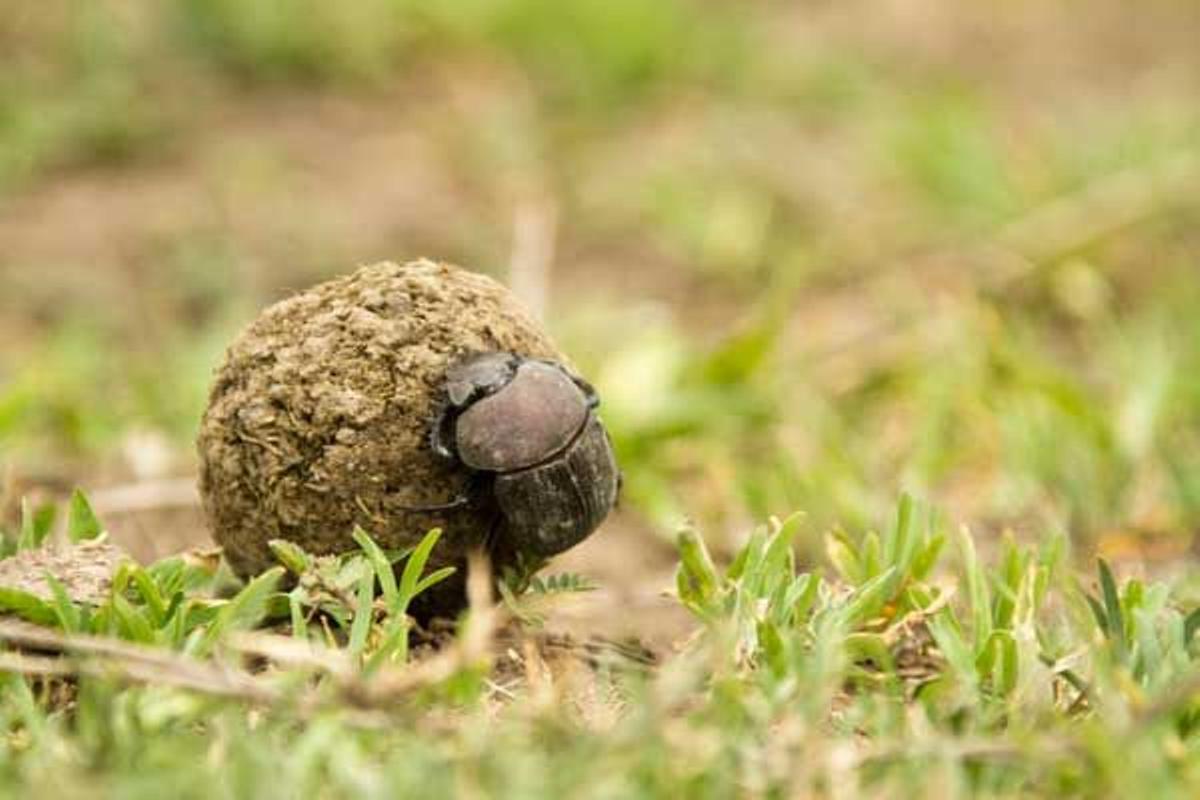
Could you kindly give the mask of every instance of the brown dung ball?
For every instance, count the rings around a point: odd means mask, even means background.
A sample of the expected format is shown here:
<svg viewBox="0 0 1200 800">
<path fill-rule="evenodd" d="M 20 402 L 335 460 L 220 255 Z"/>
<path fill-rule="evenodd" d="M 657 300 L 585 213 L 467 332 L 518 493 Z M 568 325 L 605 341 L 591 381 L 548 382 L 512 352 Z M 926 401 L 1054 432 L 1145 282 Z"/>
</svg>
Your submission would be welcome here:
<svg viewBox="0 0 1200 800">
<path fill-rule="evenodd" d="M 214 535 L 236 572 L 251 575 L 275 563 L 267 543 L 276 538 L 288 539 L 319 555 L 353 550 L 352 528 L 362 526 L 384 548 L 401 549 L 415 544 L 432 527 L 445 531 L 428 568 L 461 563 L 468 550 L 483 543 L 492 520 L 475 504 L 435 510 L 470 492 L 471 470 L 435 455 L 429 441 L 431 425 L 442 407 L 447 369 L 468 354 L 497 351 L 567 363 L 540 327 L 505 288 L 488 278 L 447 265 L 423 261 L 408 264 L 380 263 L 316 287 L 271 306 L 236 339 L 218 371 L 198 438 L 203 504 Z"/>
</svg>

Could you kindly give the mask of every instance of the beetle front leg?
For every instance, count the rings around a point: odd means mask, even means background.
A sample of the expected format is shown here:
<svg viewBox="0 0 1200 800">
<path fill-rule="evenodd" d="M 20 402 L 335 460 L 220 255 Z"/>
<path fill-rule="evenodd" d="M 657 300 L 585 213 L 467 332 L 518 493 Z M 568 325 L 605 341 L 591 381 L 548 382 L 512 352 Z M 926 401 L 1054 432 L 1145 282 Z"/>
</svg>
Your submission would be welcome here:
<svg viewBox="0 0 1200 800">
<path fill-rule="evenodd" d="M 471 498 L 466 495 L 461 495 L 448 502 L 437 504 L 414 506 L 401 506 L 402 510 L 410 512 L 421 513 L 432 513 L 456 510 L 467 506 L 471 504 Z"/>
<path fill-rule="evenodd" d="M 485 477 L 481 474 L 476 473 L 471 475 L 464 493 L 446 502 L 425 505 L 409 506 L 405 505 L 400 507 L 403 511 L 418 513 L 436 513 L 457 510 L 474 505 L 483 494 Z"/>
<path fill-rule="evenodd" d="M 430 427 L 428 439 L 430 447 L 437 457 L 452 463 L 457 460 L 454 444 L 455 436 L 455 425 L 459 411 L 447 403 L 443 403 L 438 410 Z"/>
<path fill-rule="evenodd" d="M 559 362 L 547 359 L 528 359 L 531 361 L 547 365 L 565 374 L 580 390 L 587 402 L 588 408 L 593 409 L 597 408 L 600 403 L 599 395 L 592 384 Z"/>
<path fill-rule="evenodd" d="M 568 372 L 570 378 L 582 392 L 587 402 L 588 408 L 594 410 L 600 405 L 599 395 L 591 383 L 580 377 L 572 373 Z"/>
</svg>

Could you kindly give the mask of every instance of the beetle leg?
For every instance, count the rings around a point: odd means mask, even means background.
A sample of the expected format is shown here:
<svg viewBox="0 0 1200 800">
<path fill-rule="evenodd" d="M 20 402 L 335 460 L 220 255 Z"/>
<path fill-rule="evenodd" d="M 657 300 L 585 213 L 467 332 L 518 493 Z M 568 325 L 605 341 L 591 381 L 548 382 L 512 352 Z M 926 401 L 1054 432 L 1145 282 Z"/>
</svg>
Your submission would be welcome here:
<svg viewBox="0 0 1200 800">
<path fill-rule="evenodd" d="M 436 504 L 415 506 L 402 506 L 403 510 L 411 512 L 424 513 L 431 513 L 455 510 L 470 505 L 472 501 L 471 497 L 467 495 L 461 495 L 448 502 Z"/>
<path fill-rule="evenodd" d="M 448 461 L 454 461 L 456 457 L 454 445 L 455 430 L 454 429 L 457 418 L 457 411 L 448 404 L 443 403 L 437 412 L 430 427 L 429 438 L 430 447 L 437 456 Z"/>
<path fill-rule="evenodd" d="M 458 510 L 475 504 L 486 496 L 485 487 L 487 476 L 482 473 L 471 473 L 463 493 L 446 502 L 424 505 L 401 507 L 406 511 L 421 513 L 433 513 Z"/>
<path fill-rule="evenodd" d="M 600 402 L 599 396 L 592 384 L 581 377 L 569 372 L 567 374 L 583 393 L 588 405 L 588 409 L 595 409 L 599 406 Z"/>
<path fill-rule="evenodd" d="M 584 396 L 590 409 L 594 409 L 599 406 L 600 402 L 598 394 L 593 385 L 589 382 L 566 367 L 562 364 L 552 360 L 546 359 L 529 359 L 533 361 L 548 365 L 564 373 L 580 389 Z"/>
<path fill-rule="evenodd" d="M 492 514 L 492 516 L 485 534 L 483 546 L 485 551 L 494 558 L 496 555 L 496 549 L 500 544 L 500 538 L 502 531 L 502 516 L 498 513 Z"/>
</svg>

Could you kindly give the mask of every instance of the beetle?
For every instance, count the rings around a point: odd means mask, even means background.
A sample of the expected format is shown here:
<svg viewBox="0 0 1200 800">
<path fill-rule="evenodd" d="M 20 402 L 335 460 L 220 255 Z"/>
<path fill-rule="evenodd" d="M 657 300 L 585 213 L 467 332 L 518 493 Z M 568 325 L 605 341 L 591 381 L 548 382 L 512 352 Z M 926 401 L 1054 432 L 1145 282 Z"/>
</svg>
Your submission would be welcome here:
<svg viewBox="0 0 1200 800">
<path fill-rule="evenodd" d="M 470 354 L 448 369 L 444 385 L 445 397 L 430 430 L 430 446 L 440 458 L 470 470 L 478 487 L 499 511 L 498 530 L 508 548 L 546 558 L 570 548 L 592 533 L 616 504 L 621 478 L 607 431 L 595 413 L 600 401 L 592 386 L 554 361 L 522 357 L 506 351 Z M 468 496 L 440 508 L 453 508 L 473 501 Z"/>
</svg>

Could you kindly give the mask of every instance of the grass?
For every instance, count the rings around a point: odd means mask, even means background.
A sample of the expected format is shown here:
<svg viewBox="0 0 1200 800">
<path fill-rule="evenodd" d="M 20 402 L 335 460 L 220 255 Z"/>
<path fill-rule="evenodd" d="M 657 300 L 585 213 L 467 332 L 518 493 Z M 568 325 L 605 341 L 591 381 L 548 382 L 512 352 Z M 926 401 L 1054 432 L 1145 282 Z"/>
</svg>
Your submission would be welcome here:
<svg viewBox="0 0 1200 800">
<path fill-rule="evenodd" d="M 457 639 L 428 661 L 445 668 L 405 667 L 405 601 L 439 577 L 417 578 L 436 532 L 409 556 L 397 586 L 387 557 L 361 532 L 362 552 L 318 567 L 293 547 L 279 554 L 302 577 L 296 588 L 282 593 L 274 569 L 224 599 L 212 593 L 215 576 L 173 558 L 144 569 L 130 565 L 119 570 L 109 599 L 92 609 L 59 597 L 36 606 L 3 598 L 10 611 L 58 627 L 68 636 L 40 640 L 39 652 L 63 652 L 61 659 L 9 652 L 0 716 L 8 733 L 0 767 L 10 788 L 27 796 L 136 796 L 176 785 L 184 795 L 323 797 L 471 792 L 491 796 L 877 796 L 881 794 L 1111 796 L 1147 790 L 1165 798 L 1193 796 L 1200 778 L 1194 766 L 1200 735 L 1196 661 L 1200 611 L 1186 606 L 1170 583 L 1117 578 L 1102 559 L 1092 580 L 1071 573 L 1063 536 L 1049 536 L 1037 550 L 1006 542 L 990 562 L 980 557 L 969 531 L 948 532 L 940 516 L 905 496 L 883 534 L 831 534 L 826 540 L 833 573 L 799 567 L 793 541 L 810 533 L 801 515 L 758 527 L 728 565 L 720 569 L 694 530 L 680 532 L 676 597 L 695 617 L 699 630 L 684 649 L 649 673 L 629 662 L 589 672 L 584 688 L 527 660 L 524 678 L 486 679 L 500 652 L 470 644 L 495 634 L 496 611 L 479 602 L 459 621 Z M 29 629 L 4 622 L 0 638 L 29 646 Z M 257 639 L 237 635 L 275 619 L 272 635 Z M 91 520 L 80 497 L 71 513 Z M 286 647 L 288 640 L 309 641 L 315 649 Z"/>
<path fill-rule="evenodd" d="M 205 532 L 170 515 L 115 519 L 108 535 L 82 493 L 54 505 L 55 488 L 154 478 L 131 452 L 146 437 L 170 445 L 170 474 L 192 473 L 191 441 L 220 350 L 263 304 L 362 261 L 430 255 L 505 276 L 522 218 L 549 220 L 548 326 L 599 391 L 625 478 L 622 511 L 611 524 L 619 580 L 570 572 L 505 582 L 496 608 L 481 599 L 447 630 L 420 630 L 406 612 L 433 580 L 423 564 L 436 533 L 411 553 L 383 552 L 360 530 L 357 551 L 329 561 L 276 542 L 278 567 L 246 585 L 195 552 L 119 568 L 108 598 L 82 605 L 52 581 L 48 597 L 1 592 L 0 795 L 291 796 L 1194 796 L 1198 793 L 1196 536 L 1200 531 L 1199 151 L 1194 17 L 1170 2 L 1148 2 L 1133 23 L 1115 1 L 1098 0 L 1088 25 L 1048 4 L 916 4 L 911 12 L 855 2 L 801 9 L 766 0 L 729 7 L 699 0 L 538 2 L 132 0 L 118 4 L 45 4 L 0 18 L 0 449 L 0 552 L 9 557 L 55 538 L 125 541 L 134 525 L 155 540 L 200 544 Z M 695 634 L 652 665 L 628 642 L 555 639 L 561 602 L 661 589 L 654 559 L 677 563 L 671 602 L 689 614 Z"/>
</svg>

